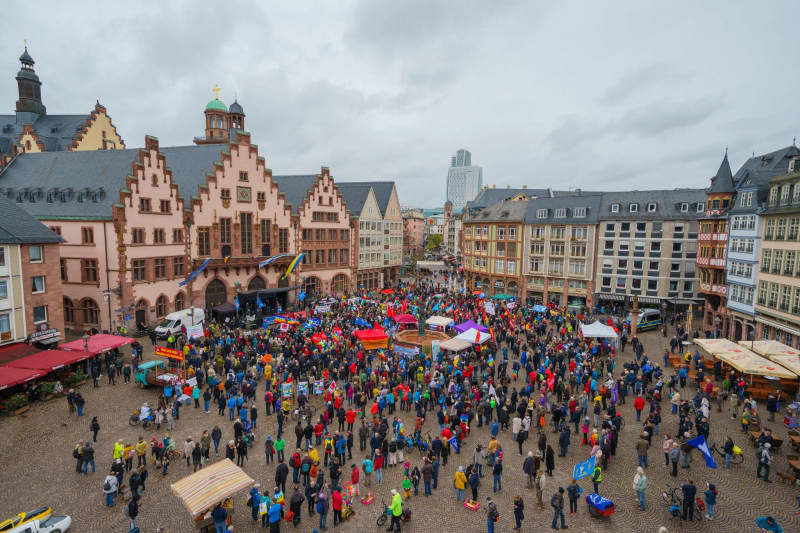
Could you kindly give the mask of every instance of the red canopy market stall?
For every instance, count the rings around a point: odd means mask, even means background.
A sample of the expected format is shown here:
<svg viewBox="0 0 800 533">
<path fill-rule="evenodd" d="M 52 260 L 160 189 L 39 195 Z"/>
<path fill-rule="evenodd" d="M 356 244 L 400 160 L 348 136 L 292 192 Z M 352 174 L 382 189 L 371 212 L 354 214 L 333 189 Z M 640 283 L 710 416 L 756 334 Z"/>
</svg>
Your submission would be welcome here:
<svg viewBox="0 0 800 533">
<path fill-rule="evenodd" d="M 357 330 L 353 333 L 358 339 L 366 350 L 371 350 L 381 348 L 387 348 L 388 342 L 388 338 L 385 332 L 379 328 Z"/>
<path fill-rule="evenodd" d="M 17 368 L 6 365 L 2 365 L 0 368 L 0 390 L 2 390 L 37 378 L 43 375 L 41 371 L 31 369 Z"/>
<path fill-rule="evenodd" d="M 92 356 L 109 351 L 116 348 L 135 342 L 135 338 L 106 334 L 89 335 L 87 348 L 84 339 L 79 339 L 61 345 L 57 349 L 68 351 L 86 351 Z"/>
<path fill-rule="evenodd" d="M 417 318 L 410 314 L 398 314 L 392 317 L 394 320 L 402 329 L 416 326 L 418 322 Z"/>
<path fill-rule="evenodd" d="M 76 363 L 92 357 L 92 354 L 82 351 L 46 350 L 8 363 L 8 366 L 21 369 L 26 369 L 39 370 L 48 373 L 74 363 Z"/>
</svg>

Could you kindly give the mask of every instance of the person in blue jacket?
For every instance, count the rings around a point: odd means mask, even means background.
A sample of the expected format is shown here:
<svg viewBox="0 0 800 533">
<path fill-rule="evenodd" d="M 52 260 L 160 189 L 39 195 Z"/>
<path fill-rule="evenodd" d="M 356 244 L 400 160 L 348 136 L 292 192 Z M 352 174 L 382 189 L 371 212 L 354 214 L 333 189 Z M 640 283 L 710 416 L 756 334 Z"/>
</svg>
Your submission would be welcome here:
<svg viewBox="0 0 800 533">
<path fill-rule="evenodd" d="M 762 532 L 775 533 L 783 533 L 783 529 L 776 521 L 773 517 L 769 516 L 763 516 L 756 519 L 755 524 L 760 528 Z"/>
</svg>

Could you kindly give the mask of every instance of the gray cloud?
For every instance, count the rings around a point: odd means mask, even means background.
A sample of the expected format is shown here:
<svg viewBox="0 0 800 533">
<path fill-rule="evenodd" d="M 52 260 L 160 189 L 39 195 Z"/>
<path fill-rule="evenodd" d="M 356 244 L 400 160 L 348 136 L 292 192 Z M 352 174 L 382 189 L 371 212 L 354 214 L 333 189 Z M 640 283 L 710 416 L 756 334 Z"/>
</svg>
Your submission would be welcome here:
<svg viewBox="0 0 800 533">
<path fill-rule="evenodd" d="M 626 3 L 452 2 L 444 0 L 305 2 L 234 0 L 223 3 L 180 1 L 105 4 L 101 13 L 93 3 L 44 0 L 31 7 L 17 2 L 4 7 L 3 51 L 0 55 L 0 113 L 11 113 L 17 96 L 15 80 L 23 38 L 29 38 L 50 113 L 86 113 L 99 97 L 130 147 L 141 146 L 146 133 L 158 136 L 163 145 L 185 145 L 202 132 L 204 107 L 217 83 L 227 104 L 237 95 L 247 114 L 246 125 L 266 162 L 277 173 L 312 172 L 327 164 L 338 179 L 396 179 L 403 204 L 442 205 L 449 155 L 462 146 L 471 150 L 488 184 L 544 187 L 577 186 L 588 190 L 706 185 L 727 145 L 733 167 L 755 153 L 788 145 L 798 129 L 800 113 L 790 106 L 800 75 L 785 62 L 800 5 L 788 0 L 777 0 L 770 11 L 755 5 L 731 7 L 720 0 L 697 4 L 690 13 L 653 5 L 632 8 Z"/>
</svg>

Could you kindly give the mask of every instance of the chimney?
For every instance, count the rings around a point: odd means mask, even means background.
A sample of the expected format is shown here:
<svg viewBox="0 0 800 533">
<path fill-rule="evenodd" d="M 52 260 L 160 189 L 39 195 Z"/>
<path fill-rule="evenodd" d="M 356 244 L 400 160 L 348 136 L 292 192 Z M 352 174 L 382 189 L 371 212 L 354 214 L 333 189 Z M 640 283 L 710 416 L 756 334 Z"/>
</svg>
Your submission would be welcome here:
<svg viewBox="0 0 800 533">
<path fill-rule="evenodd" d="M 527 185 L 522 185 L 522 189 L 525 190 L 527 189 Z"/>
</svg>

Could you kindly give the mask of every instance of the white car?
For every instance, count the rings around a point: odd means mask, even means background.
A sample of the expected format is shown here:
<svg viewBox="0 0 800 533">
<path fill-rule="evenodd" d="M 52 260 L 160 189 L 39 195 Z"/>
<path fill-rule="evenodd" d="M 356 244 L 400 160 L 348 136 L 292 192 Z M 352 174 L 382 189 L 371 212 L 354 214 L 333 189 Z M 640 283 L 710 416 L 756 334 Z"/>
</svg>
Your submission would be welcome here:
<svg viewBox="0 0 800 533">
<path fill-rule="evenodd" d="M 62 533 L 68 530 L 71 524 L 71 517 L 64 515 L 52 515 L 43 519 L 35 519 L 24 523 L 9 531 L 9 533 Z"/>
</svg>

